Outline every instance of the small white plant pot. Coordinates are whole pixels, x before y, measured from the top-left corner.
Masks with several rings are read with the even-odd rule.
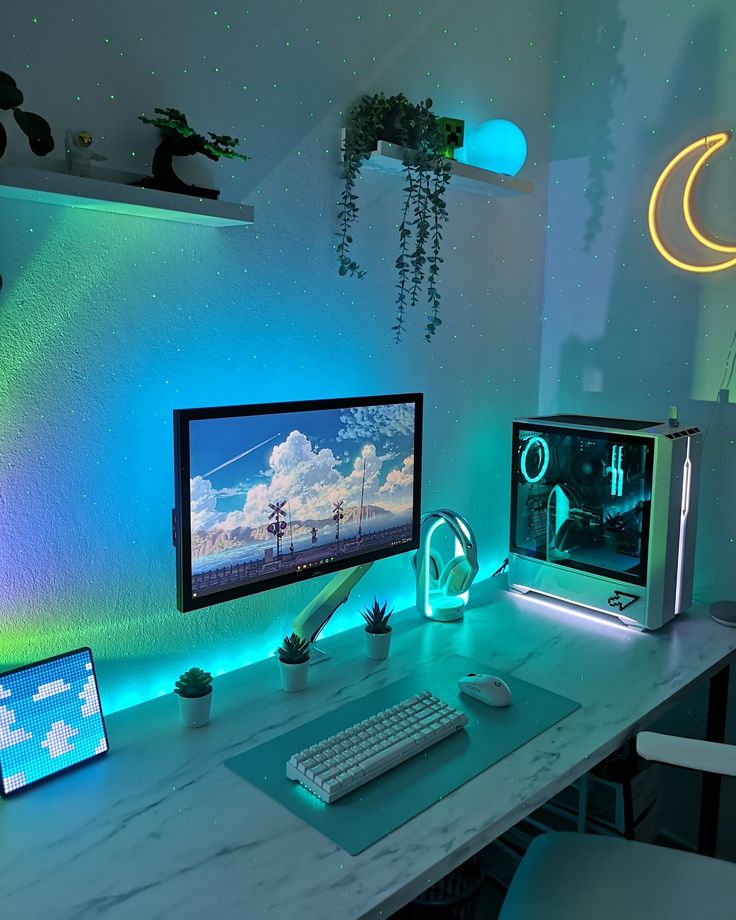
[[[210,716],[210,711],[212,695],[212,691],[210,687],[210,691],[204,696],[196,697],[184,697],[178,693],[180,718],[182,725],[189,728],[197,728],[208,724]]]
[[[309,660],[297,664],[284,662],[279,659],[279,665],[282,689],[288,692],[293,692],[302,691],[306,689],[308,681],[309,669]]]
[[[384,659],[388,657],[391,639],[391,631],[383,633],[372,633],[365,629],[365,645],[367,657],[373,659]]]

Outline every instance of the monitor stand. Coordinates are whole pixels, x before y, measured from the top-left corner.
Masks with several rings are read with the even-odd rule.
[[[371,567],[373,563],[365,563],[336,573],[326,585],[293,621],[292,631],[303,638],[310,638],[310,665],[318,664],[328,659],[331,655],[314,644],[321,631],[337,609],[348,600],[351,591]]]

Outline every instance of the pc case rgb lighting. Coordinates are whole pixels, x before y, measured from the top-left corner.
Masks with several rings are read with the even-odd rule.
[[[509,585],[522,592],[534,591],[618,617],[624,623],[646,629],[657,629],[691,604],[701,438],[699,429],[654,422],[567,415],[517,419],[513,425]]]

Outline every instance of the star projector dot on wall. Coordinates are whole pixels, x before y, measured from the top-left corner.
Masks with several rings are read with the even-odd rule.
[[[512,122],[504,119],[492,119],[482,124],[473,131],[466,130],[466,139],[464,147],[456,151],[456,158],[461,162],[509,176],[515,176],[523,167],[527,154],[527,144],[525,136],[519,127]]]

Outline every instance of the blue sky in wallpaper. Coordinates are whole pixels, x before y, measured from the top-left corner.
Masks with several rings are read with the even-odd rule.
[[[307,411],[190,421],[190,482],[193,573],[208,571],[229,564],[267,558],[269,552],[323,550],[335,539],[334,505],[342,501],[341,542],[365,533],[411,524],[414,480],[414,406],[410,402],[389,405]],[[268,531],[274,505],[282,503],[283,541],[278,545],[273,531]]]
[[[88,650],[84,649],[53,660],[33,665],[18,671],[0,674],[0,773],[4,793],[8,793],[106,751],[107,743],[91,656]]]

